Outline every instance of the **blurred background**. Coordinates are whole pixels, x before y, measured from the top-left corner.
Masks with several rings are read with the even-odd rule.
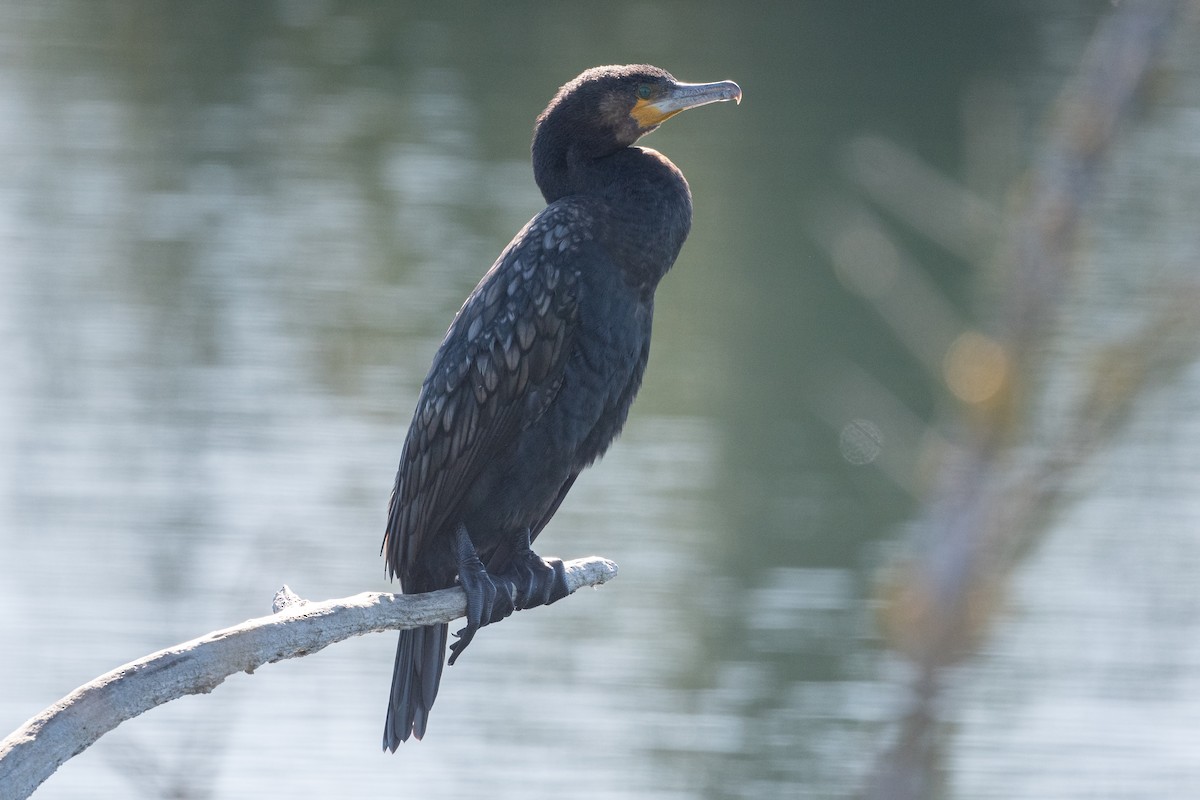
[[[596,63],[655,62],[685,81],[738,80],[745,102],[695,110],[648,138],[687,174],[696,200],[693,234],[658,294],[655,340],[645,385],[621,441],[579,482],[538,545],[544,556],[606,555],[622,566],[617,582],[486,630],[445,677],[427,737],[388,757],[378,752],[396,637],[373,635],[230,679],[212,694],[173,702],[125,724],[64,765],[37,793],[44,798],[376,797],[818,798],[1175,798],[1200,794],[1200,339],[1199,335],[1200,67],[1194,4],[1149,4],[1169,21],[1110,64],[1095,31],[1137,3],[953,0],[898,4],[814,0],[794,3],[424,3],[11,0],[0,5],[0,737],[83,682],[142,655],[267,612],[281,583],[314,600],[389,588],[379,554],[386,503],[419,384],[452,314],[507,241],[542,205],[527,162],[533,120],[560,84]],[[1094,94],[1129,89],[1109,121]]]

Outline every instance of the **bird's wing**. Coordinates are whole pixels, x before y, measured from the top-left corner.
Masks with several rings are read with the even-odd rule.
[[[594,246],[590,210],[584,201],[567,198],[548,206],[520,231],[464,303],[447,332],[423,385],[403,452],[389,507],[389,518],[383,546],[390,576],[403,575],[426,541],[448,523],[482,466],[512,444],[518,433],[543,413],[559,388],[578,317],[578,264]]]

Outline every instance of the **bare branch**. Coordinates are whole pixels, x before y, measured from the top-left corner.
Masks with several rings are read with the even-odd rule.
[[[122,666],[82,686],[41,712],[0,742],[0,782],[5,800],[25,799],[62,764],[121,723],[152,708],[188,694],[208,693],[237,671],[251,673],[263,664],[309,655],[339,641],[369,633],[410,628],[448,622],[466,615],[466,596],[460,587],[414,595],[371,592],[324,602],[305,602],[285,587],[274,598],[275,614],[253,619],[168,648]],[[617,565],[607,559],[592,557],[566,562],[568,591],[606,583],[617,575]]]
[[[919,552],[892,565],[884,591],[888,603],[883,615],[893,644],[919,667],[911,707],[902,720],[892,746],[882,753],[863,793],[864,799],[913,800],[938,794],[940,737],[936,727],[941,672],[973,653],[997,607],[1007,578],[1065,500],[1070,481],[1127,418],[1137,391],[1151,374],[1170,375],[1191,360],[1148,355],[1165,335],[1186,330],[1185,322],[1195,318],[1169,309],[1125,346],[1105,355],[1095,388],[1081,399],[1077,424],[1022,448],[1011,446],[1019,431],[1015,422],[1029,411],[1030,388],[1038,385],[1041,355],[1063,312],[1079,224],[1118,128],[1153,74],[1182,3],[1177,0],[1138,0],[1119,4],[1099,25],[1077,74],[1058,103],[1055,120],[1032,175],[1025,209],[1014,226],[1006,264],[1013,279],[1000,303],[996,340],[1006,357],[1005,381],[990,403],[973,408],[960,426],[966,431],[954,455],[945,460],[932,498],[919,522]]]

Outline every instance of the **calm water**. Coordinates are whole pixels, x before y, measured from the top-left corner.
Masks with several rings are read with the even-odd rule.
[[[694,233],[659,294],[654,351],[644,389],[621,442],[581,480],[539,544],[546,555],[604,554],[622,565],[618,582],[485,631],[446,676],[427,739],[386,757],[378,752],[395,636],[370,636],[230,680],[211,695],[174,702],[122,726],[54,774],[37,797],[530,797],[695,798],[854,797],[904,706],[908,671],[876,634],[873,580],[920,504],[927,428],[948,401],[934,374],[948,335],[981,310],[978,268],[999,237],[995,224],[973,239],[957,208],[943,238],[922,236],[907,211],[943,220],[928,204],[871,203],[872,154],[902,152],[971,189],[981,208],[998,219],[1056,92],[1077,61],[1095,19],[1084,4],[931,3],[920,13],[827,1],[737,10],[719,4],[475,5],[439,13],[420,4],[60,2],[0,4],[0,642],[0,736],[91,677],[152,651],[266,612],[281,583],[314,600],[388,588],[378,554],[388,493],[417,388],[452,313],[513,233],[542,205],[527,167],[531,122],[559,84],[593,63],[654,61],[686,80],[738,79],[746,102],[702,109],[672,122],[648,140],[685,170],[696,198]],[[955,673],[947,710],[946,781],[951,797],[1188,797],[1200,794],[1200,540],[1200,371],[1189,361],[1143,400],[1012,584],[1008,606],[980,654]],[[1176,42],[1166,100],[1130,127],[1093,209],[1083,274],[1055,356],[1064,383],[1083,380],[1091,349],[1141,322],[1129,296],[1186,278],[1200,260],[1192,215],[1200,203],[1200,71],[1185,42]],[[863,212],[890,230],[912,263],[903,297],[923,302],[891,320],[869,301],[888,264],[849,273],[828,237],[831,223]]]

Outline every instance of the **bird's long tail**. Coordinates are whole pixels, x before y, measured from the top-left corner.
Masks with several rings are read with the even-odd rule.
[[[448,633],[448,624],[401,630],[397,649],[383,741],[383,748],[394,752],[401,742],[406,741],[411,735],[420,740],[425,733],[429,712],[435,700],[444,664]]]

